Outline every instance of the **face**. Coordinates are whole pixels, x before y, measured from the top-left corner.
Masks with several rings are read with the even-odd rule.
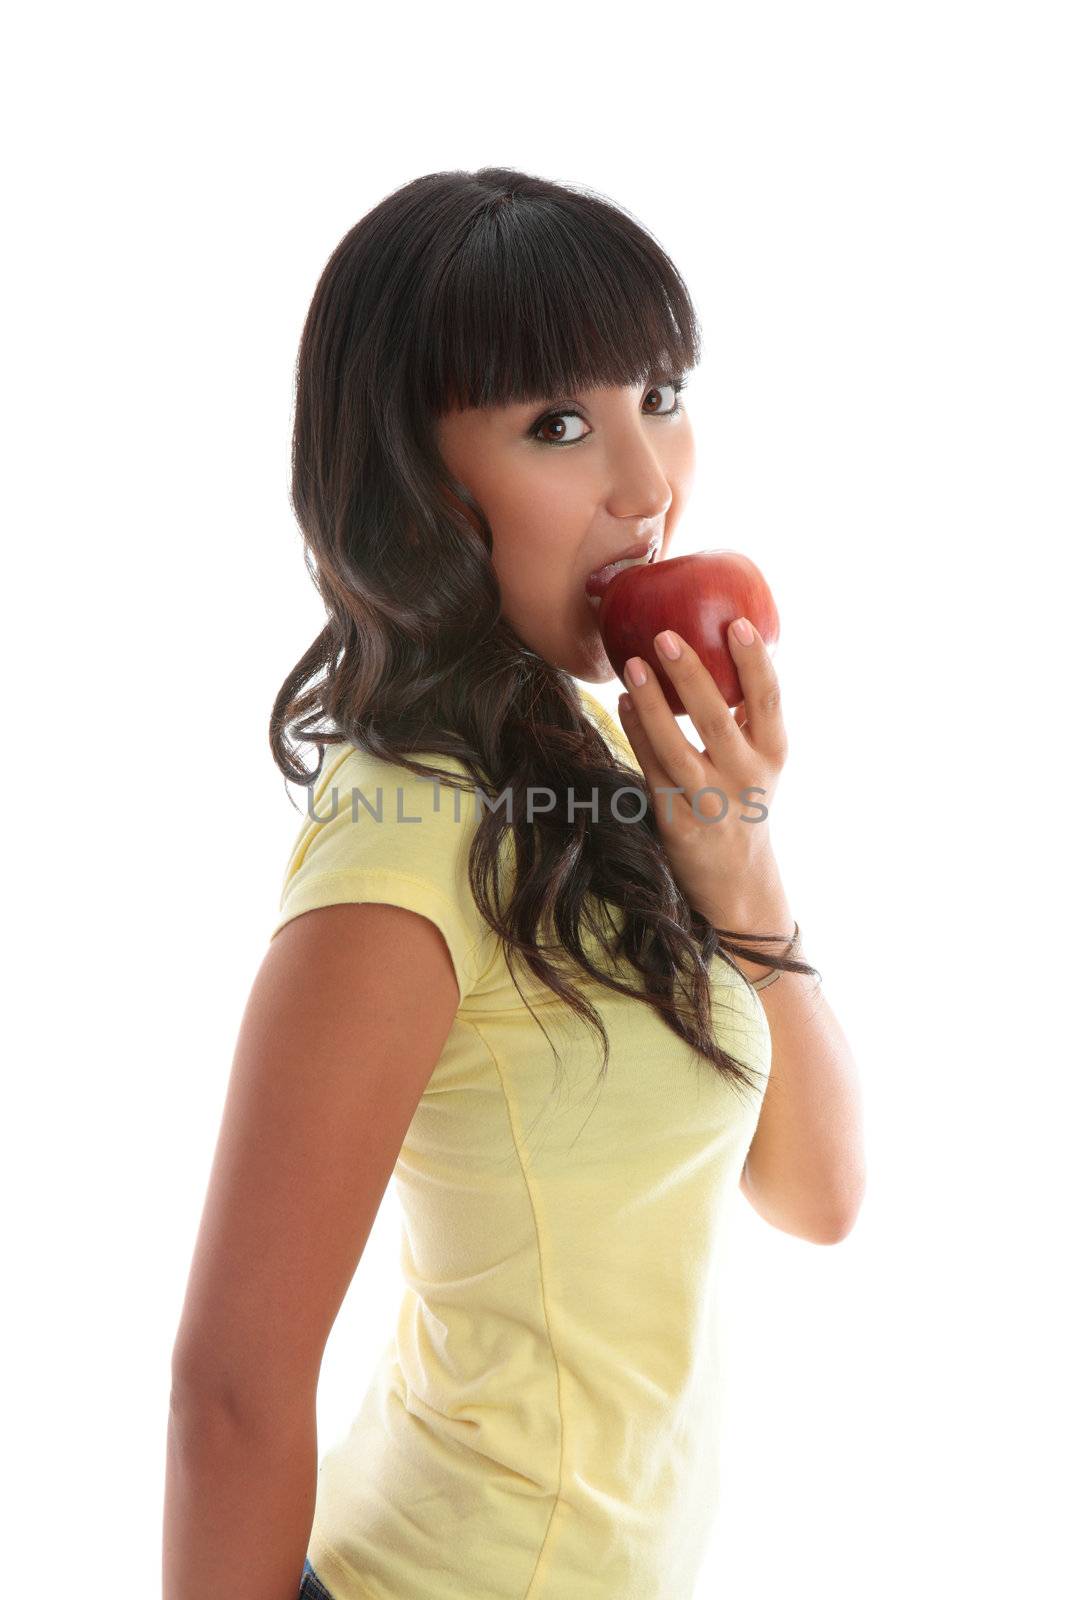
[[[437,444],[446,466],[480,503],[494,531],[492,561],[501,591],[503,613],[526,645],[554,665],[587,682],[610,682],[615,676],[599,635],[596,610],[585,593],[586,577],[630,547],[663,535],[656,560],[664,558],[690,492],[695,469],[694,435],[678,389],[666,381],[644,386],[600,388],[534,403],[455,411],[437,419]]]

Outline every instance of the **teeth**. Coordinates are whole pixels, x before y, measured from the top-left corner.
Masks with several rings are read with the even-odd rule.
[[[613,576],[625,568],[652,563],[659,552],[661,542],[657,540],[644,557],[629,558],[611,563],[600,570]],[[595,608],[600,606],[602,597],[598,595],[592,595],[587,597]]]
[[[653,546],[646,556],[623,559],[607,564],[601,571],[614,575],[623,569],[639,565],[650,564],[656,553],[659,546]]]

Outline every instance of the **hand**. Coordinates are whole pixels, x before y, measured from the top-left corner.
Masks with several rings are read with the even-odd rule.
[[[732,622],[727,635],[745,699],[733,716],[716,682],[694,650],[675,632],[682,653],[674,662],[662,651],[663,633],[655,637],[659,666],[666,671],[706,748],[698,752],[684,735],[652,671],[647,666],[644,685],[632,682],[630,661],[624,674],[632,705],[619,702],[620,721],[650,786],[658,831],[676,880],[692,906],[716,926],[739,927],[746,908],[765,901],[768,886],[780,883],[763,808],[769,806],[788,752],[777,677],[760,634],[753,628],[750,644],[737,639]],[[699,794],[706,787],[724,792]]]

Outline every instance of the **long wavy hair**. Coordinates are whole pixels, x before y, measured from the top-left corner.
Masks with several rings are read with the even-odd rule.
[[[321,774],[327,744],[349,743],[416,774],[489,797],[471,846],[468,873],[475,904],[503,945],[506,964],[521,994],[517,960],[599,1035],[605,1072],[609,1042],[598,1011],[570,981],[575,972],[651,1006],[677,1035],[735,1086],[753,1087],[754,1067],[730,1054],[713,1036],[710,961],[719,952],[732,967],[751,937],[716,928],[691,908],[670,871],[643,772],[622,762],[586,716],[573,678],[529,648],[502,615],[490,521],[464,484],[450,475],[436,446],[434,421],[449,409],[528,403],[593,386],[642,384],[653,374],[683,376],[701,359],[699,323],[684,282],[662,247],[630,214],[596,193],[497,167],[422,175],[386,196],[340,240],[317,282],[300,341],[295,380],[291,503],[303,537],[305,562],[326,609],[326,625],[280,686],[270,719],[271,754],[287,781],[308,786]],[[769,967],[815,974],[806,963],[761,949],[757,960]],[[456,757],[464,778],[412,759],[412,751]],[[299,740],[318,745],[319,766],[306,771],[295,757]],[[552,790],[556,805],[527,810],[533,788]],[[505,845],[516,870],[508,897],[500,871]],[[614,971],[587,956],[582,928]],[[610,913],[609,927],[590,911],[594,905]],[[510,789],[511,809],[493,804]],[[562,800],[574,793],[574,821]]]

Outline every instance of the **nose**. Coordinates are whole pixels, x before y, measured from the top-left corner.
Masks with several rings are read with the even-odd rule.
[[[645,432],[635,429],[624,438],[618,440],[608,457],[609,489],[605,497],[605,508],[615,519],[648,521],[648,534],[660,527],[673,498],[671,486],[656,451]],[[635,539],[642,536],[635,530]]]

